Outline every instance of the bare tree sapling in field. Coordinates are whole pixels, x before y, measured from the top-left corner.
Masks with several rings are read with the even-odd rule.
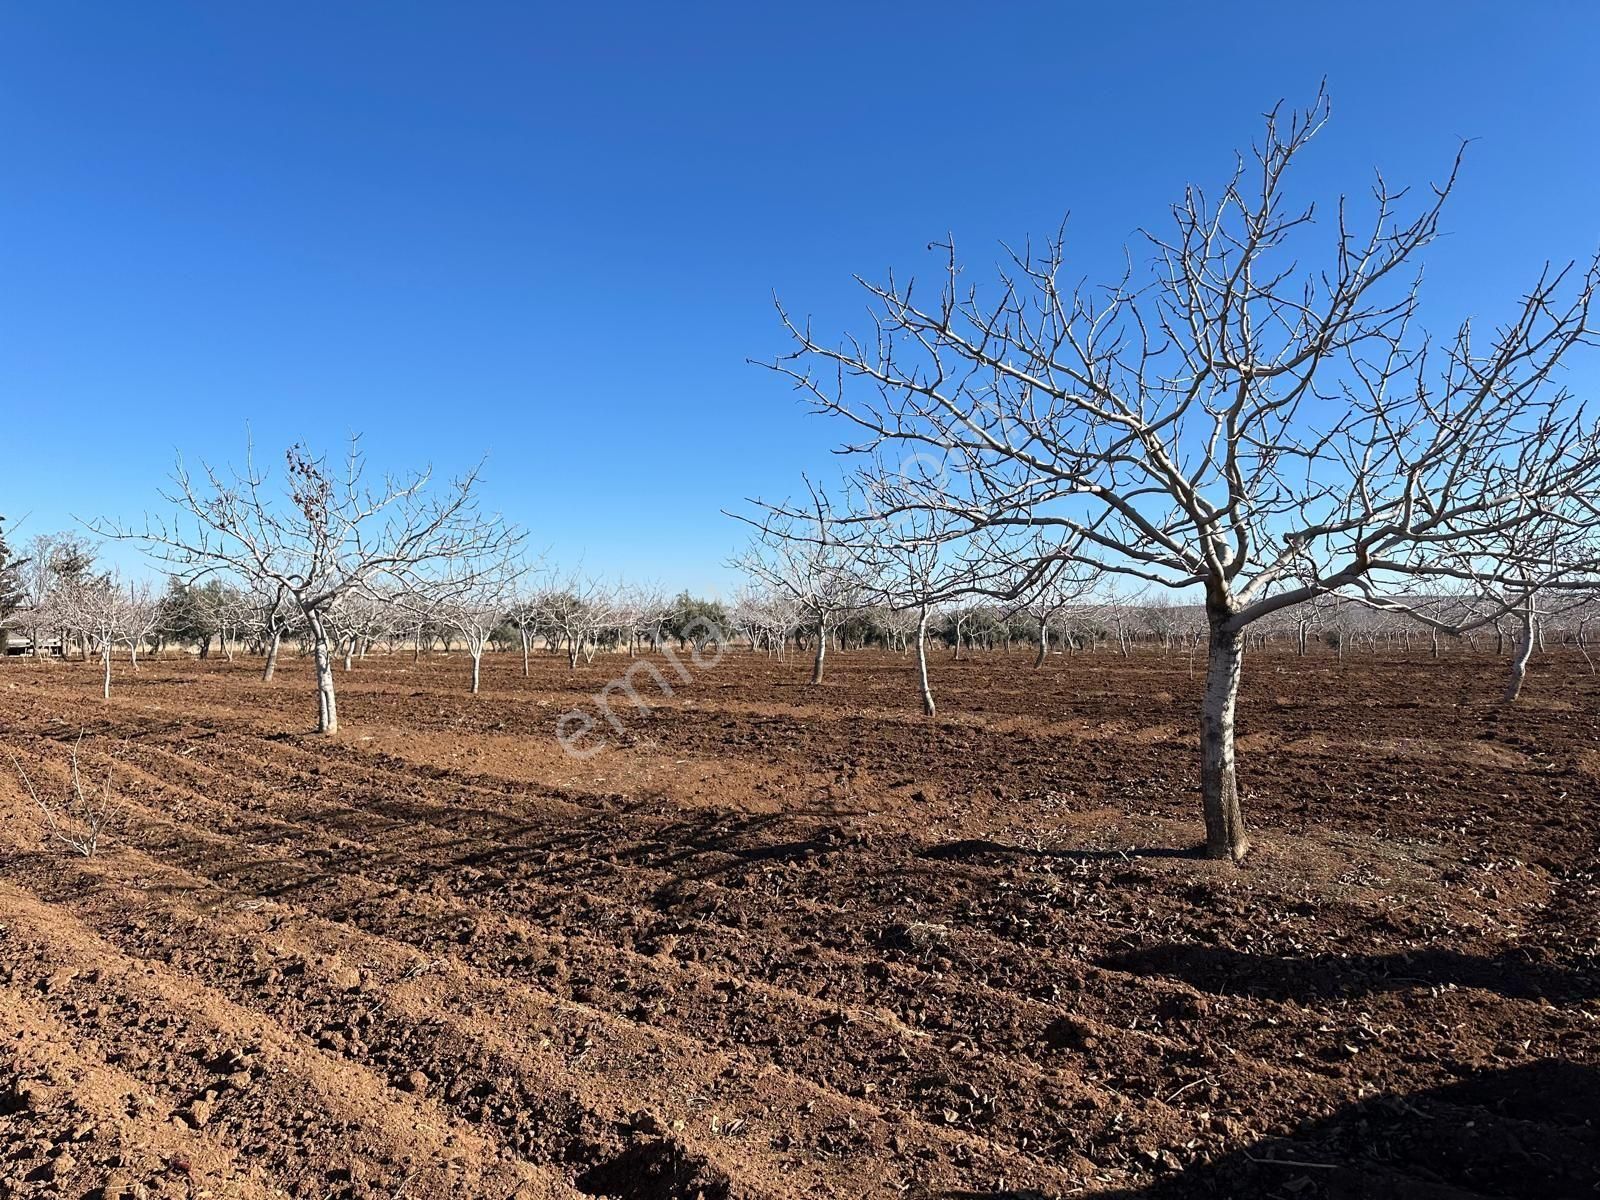
[[[414,599],[401,599],[401,606],[420,602],[422,611],[433,621],[459,634],[465,642],[471,661],[470,692],[476,694],[480,692],[482,657],[496,631],[509,622],[516,603],[517,588],[526,568],[508,554],[492,563],[462,559],[460,571],[447,571]]]
[[[875,519],[852,530],[852,546],[858,562],[858,577],[865,582],[868,602],[885,604],[892,610],[915,614],[914,639],[919,694],[924,714],[931,717],[938,713],[928,671],[927,646],[930,618],[939,606],[970,596],[978,586],[982,560],[973,555],[966,529],[935,508],[894,504],[887,511],[873,512],[878,507],[869,500],[862,506]]]
[[[1407,195],[1377,176],[1363,216],[1342,198],[1326,209],[1291,203],[1286,182],[1328,115],[1322,95],[1304,113],[1268,113],[1263,139],[1215,193],[1186,189],[1166,231],[1144,234],[1148,264],[1099,289],[1071,283],[1065,234],[1010,254],[992,291],[968,284],[953,245],[942,246],[942,284],[931,293],[896,278],[866,284],[876,321],[866,335],[832,345],[784,314],[796,349],[774,363],[820,411],[845,420],[856,432],[846,451],[878,457],[891,447],[946,454],[958,485],[925,503],[984,529],[1029,528],[1083,539],[1077,558],[1098,569],[1203,597],[1209,629],[1200,733],[1201,790],[1209,855],[1240,860],[1250,848],[1235,771],[1234,721],[1247,627],[1272,613],[1339,589],[1370,597],[1461,574],[1458,553],[1553,510],[1571,517],[1600,480],[1600,448],[1588,416],[1552,380],[1569,351],[1590,340],[1596,266],[1545,269],[1503,322],[1486,337],[1468,323],[1440,343],[1420,333],[1418,254],[1435,239],[1456,168],[1406,216]],[[1476,564],[1475,577],[1518,588],[1520,572],[1545,569],[1532,561]]]
[[[811,685],[822,684],[828,640],[844,617],[861,605],[864,590],[859,571],[859,562],[825,496],[808,482],[810,504],[802,509],[781,505],[762,505],[756,518],[730,514],[755,526],[757,532],[743,552],[729,563],[765,588],[795,605],[802,626],[815,634]]]
[[[49,791],[41,792],[13,752],[9,755],[16,775],[39,813],[45,828],[47,844],[58,843],[85,858],[95,857],[106,833],[121,813],[121,802],[112,788],[112,773],[109,767],[99,786],[84,781],[79,755],[82,739],[81,733],[69,752],[68,779],[59,796]]]
[[[783,660],[787,644],[799,624],[798,608],[791,597],[760,588],[744,586],[735,595],[731,619],[749,641],[753,650],[763,652],[779,661]]]
[[[1015,608],[1031,617],[1037,624],[1038,643],[1034,663],[1035,670],[1043,667],[1049,657],[1051,632],[1067,612],[1084,601],[1094,585],[1094,575],[1074,568],[1074,564],[1069,561],[1052,564],[1051,568],[1019,588]]]
[[[614,623],[618,609],[618,598],[614,589],[597,577],[584,575],[574,571],[552,585],[540,595],[537,604],[538,619],[548,645],[553,650],[564,646],[570,670],[576,670],[579,657],[592,662],[601,633]]]
[[[162,614],[160,597],[147,579],[121,584],[122,600],[120,639],[128,648],[130,665],[137,669],[139,648],[152,638],[159,627]]]
[[[293,629],[299,614],[293,607],[288,590],[282,583],[264,578],[252,580],[243,597],[240,626],[242,632],[259,644],[264,657],[262,680],[267,683],[274,679],[283,637]]]
[[[52,607],[62,625],[80,639],[86,652],[98,653],[102,666],[102,698],[109,701],[112,687],[112,659],[116,646],[123,644],[134,645],[136,634],[141,637],[153,629],[158,618],[158,607],[147,588],[125,584],[115,571],[81,577],[58,587],[52,594]]]
[[[494,564],[519,535],[498,518],[480,512],[476,495],[479,467],[445,484],[435,485],[428,470],[369,482],[359,440],[353,437],[342,461],[333,462],[297,444],[285,452],[284,477],[276,489],[250,453],[242,471],[203,466],[198,478],[178,462],[171,489],[162,495],[176,509],[172,517],[149,517],[137,530],[101,520],[95,527],[109,536],[136,540],[190,581],[217,573],[237,575],[254,590],[285,596],[310,633],[318,699],[317,732],[331,734],[339,730],[329,610],[345,596],[423,589],[441,572],[470,573],[469,563]]]

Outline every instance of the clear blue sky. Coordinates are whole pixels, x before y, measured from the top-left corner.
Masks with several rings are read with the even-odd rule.
[[[1444,170],[1459,138],[1478,138],[1428,271],[1436,319],[1495,318],[1546,257],[1586,256],[1600,240],[1600,6],[1592,3],[1074,4],[767,4],[75,3],[10,3],[0,7],[0,402],[8,440],[0,467],[0,510],[37,532],[69,525],[69,514],[135,517],[150,505],[173,456],[238,458],[248,422],[264,452],[301,438],[334,448],[350,430],[364,432],[374,465],[460,467],[489,452],[487,498],[563,561],[699,589],[728,586],[723,560],[741,534],[718,510],[748,493],[785,494],[841,432],[804,412],[780,380],[744,362],[783,350],[771,293],[831,330],[863,326],[850,274],[924,266],[926,243],[952,230],[974,266],[992,262],[997,241],[1051,229],[1068,209],[1086,272],[1108,268],[1136,225],[1157,222],[1186,180],[1217,182],[1274,100],[1308,101],[1325,74],[1335,115],[1299,177],[1309,196],[1364,189],[1371,166],[1420,185]]]

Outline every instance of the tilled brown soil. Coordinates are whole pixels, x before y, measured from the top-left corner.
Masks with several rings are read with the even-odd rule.
[[[1259,847],[1242,869],[1195,859],[1195,683],[1186,658],[1150,652],[1058,658],[1036,672],[1022,655],[937,663],[941,718],[915,716],[908,663],[892,655],[839,655],[824,688],[805,687],[805,664],[736,655],[700,670],[642,714],[624,700],[591,758],[562,754],[555,721],[628,665],[604,656],[570,674],[561,659],[490,656],[483,695],[464,695],[465,660],[370,657],[340,679],[344,732],[330,740],[305,733],[312,700],[303,663],[262,685],[252,663],[147,662],[103,705],[92,666],[0,664],[0,737],[42,789],[61,786],[72,742],[93,778],[108,768],[126,807],[101,852],[90,859],[44,846],[41,825],[4,763],[0,832],[0,1196],[365,1197],[1028,1197],[1070,1195],[1353,1197],[1592,1197],[1600,1183],[1600,782],[1600,685],[1580,658],[1540,657],[1521,708],[1496,705],[1504,663],[1487,657],[1251,660],[1241,718],[1241,772]]]

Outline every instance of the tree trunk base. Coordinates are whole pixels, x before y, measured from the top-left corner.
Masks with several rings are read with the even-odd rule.
[[[1230,861],[1237,864],[1243,861],[1254,846],[1249,837],[1244,837],[1232,845],[1206,845],[1201,852],[1204,858],[1215,861]]]

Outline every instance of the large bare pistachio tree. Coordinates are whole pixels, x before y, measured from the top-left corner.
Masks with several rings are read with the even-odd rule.
[[[253,591],[286,598],[308,629],[313,650],[318,702],[317,732],[335,734],[339,723],[334,683],[331,615],[338,602],[353,595],[381,600],[394,593],[425,591],[442,577],[459,587],[477,572],[495,572],[521,535],[497,517],[481,513],[476,496],[478,468],[444,484],[434,485],[428,471],[369,480],[359,440],[353,437],[342,460],[319,455],[298,444],[285,452],[283,476],[276,485],[248,453],[242,471],[204,466],[197,477],[179,462],[163,498],[173,506],[172,516],[151,516],[137,530],[103,521],[95,527],[106,535],[136,540],[188,580],[221,573],[244,579]]]
[[[1594,430],[1554,377],[1565,356],[1592,336],[1589,314],[1597,269],[1546,268],[1500,326],[1484,335],[1468,322],[1440,342],[1419,331],[1419,253],[1436,237],[1456,167],[1417,204],[1377,175],[1368,203],[1302,207],[1287,196],[1291,168],[1327,120],[1322,95],[1306,111],[1268,113],[1263,137],[1214,194],[1187,188],[1164,231],[1146,231],[1123,276],[1101,289],[1073,283],[1063,231],[1036,248],[1008,252],[991,288],[968,285],[952,244],[939,244],[942,279],[931,292],[902,279],[863,283],[876,321],[866,335],[830,343],[780,309],[796,349],[771,365],[793,379],[815,409],[845,419],[857,430],[847,448],[873,461],[907,452],[940,453],[963,481],[932,502],[980,528],[1054,531],[1084,564],[1204,597],[1209,653],[1200,729],[1202,790],[1208,854],[1238,860],[1250,848],[1235,775],[1234,718],[1247,625],[1327,592],[1418,592],[1417,576],[1488,578],[1525,591],[1537,562],[1460,563],[1459,548],[1491,544],[1496,534],[1593,496],[1600,465]]]

